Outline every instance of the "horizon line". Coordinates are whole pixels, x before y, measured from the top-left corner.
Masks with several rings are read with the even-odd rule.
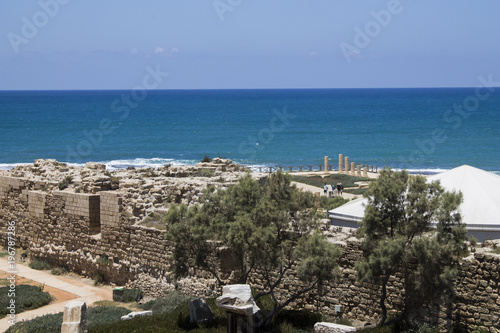
[[[242,90],[355,90],[357,89],[362,90],[371,89],[375,90],[380,89],[471,89],[478,88],[475,86],[437,86],[433,87],[430,86],[426,87],[359,87],[315,88],[177,88],[155,89],[143,89],[147,91],[215,91]],[[0,89],[0,92],[4,92],[23,91],[27,92],[36,91],[110,91],[120,91],[135,90],[128,88],[114,88],[96,89],[84,88],[82,89]],[[494,88],[500,88],[500,86],[495,86]]]

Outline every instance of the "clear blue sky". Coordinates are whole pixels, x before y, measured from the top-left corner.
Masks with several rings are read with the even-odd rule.
[[[156,86],[161,89],[280,88],[422,87],[457,87],[478,85],[477,77],[492,75],[494,81],[500,82],[500,0],[400,0],[381,1],[373,0],[108,0],[0,0],[0,90],[24,89],[129,89],[142,84],[148,67],[170,73]]]

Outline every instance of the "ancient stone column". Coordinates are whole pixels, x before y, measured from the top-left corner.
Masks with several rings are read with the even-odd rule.
[[[338,172],[341,173],[343,172],[343,154],[339,154],[339,167]]]
[[[329,160],[328,156],[325,156],[324,159],[324,173],[327,174],[328,174],[328,170]]]
[[[66,304],[64,309],[63,318],[63,322],[61,328],[61,333],[87,333],[88,331],[86,313],[86,303],[81,301],[71,301]]]
[[[347,155],[345,158],[345,173],[348,174],[349,174],[350,169],[349,158]]]
[[[351,169],[351,175],[355,175],[355,162],[351,162],[351,166],[350,171]]]
[[[361,177],[361,165],[358,164],[357,167],[357,176],[360,177]]]
[[[363,177],[368,177],[367,172],[368,172],[368,168],[365,166],[363,170]]]

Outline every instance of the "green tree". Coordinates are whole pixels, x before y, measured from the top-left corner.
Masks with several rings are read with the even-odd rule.
[[[453,295],[453,281],[458,273],[460,259],[467,254],[467,234],[458,209],[462,201],[462,194],[446,192],[438,182],[427,183],[424,176],[410,176],[407,171],[397,172],[390,169],[383,169],[377,180],[371,183],[365,195],[368,201],[359,232],[363,238],[362,247],[365,257],[356,265],[359,281],[381,284],[381,297],[379,301],[381,312],[380,326],[384,324],[387,318],[387,285],[391,275],[398,274],[403,277],[404,289],[404,302],[401,314],[396,320],[410,319],[410,312],[439,297],[446,299]]]
[[[220,248],[229,248],[237,257],[239,265],[236,274],[239,283],[247,283],[250,273],[259,274],[265,288],[255,296],[256,300],[265,295],[270,295],[274,304],[272,310],[261,317],[258,326],[267,325],[276,313],[305,293],[319,286],[324,281],[334,277],[340,252],[338,248],[331,243],[317,230],[316,208],[320,203],[311,193],[299,191],[291,183],[291,176],[279,172],[269,176],[263,187],[249,175],[242,178],[238,183],[223,190],[210,187],[204,192],[201,206],[187,206],[182,205],[171,207],[167,214],[167,238],[175,244],[172,256],[174,273],[178,276],[187,275],[192,268],[200,268],[212,274],[221,285],[223,282],[216,261]],[[294,272],[303,283],[303,288],[292,292],[281,290],[281,295],[289,295],[287,299],[278,299],[277,295],[285,278]]]

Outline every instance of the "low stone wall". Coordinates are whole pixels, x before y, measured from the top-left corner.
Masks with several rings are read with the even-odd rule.
[[[207,297],[221,295],[221,287],[206,272],[193,271],[192,277],[176,281],[170,276],[170,264],[171,244],[164,239],[165,231],[134,225],[134,219],[127,216],[123,191],[102,191],[95,194],[85,194],[62,191],[44,192],[45,183],[10,177],[0,177],[0,241],[6,244],[8,221],[16,222],[16,244],[30,251],[30,257],[43,259],[89,277],[101,277],[118,285],[135,286],[153,296],[160,296],[176,288],[188,293]],[[450,310],[437,306],[424,315],[444,327],[450,327],[452,321],[459,322],[470,327],[487,327],[490,332],[500,332],[500,255],[489,253],[487,249],[480,249],[462,262],[462,273],[456,282],[457,296]],[[351,238],[338,244],[344,252],[340,260],[341,272],[337,279],[325,283],[320,290],[314,290],[293,302],[289,307],[306,309],[334,316],[339,314],[335,312],[335,305],[342,305],[343,316],[374,322],[379,315],[378,303],[380,292],[378,287],[366,284],[362,285],[357,282],[354,264],[362,258],[357,239]],[[398,277],[392,277],[389,284],[388,308],[390,312],[398,309],[401,305],[402,282]],[[293,273],[281,281],[282,299],[300,287],[300,283]],[[258,289],[264,284],[257,273],[250,276],[251,287]],[[229,259],[222,258],[221,269],[227,271]]]

